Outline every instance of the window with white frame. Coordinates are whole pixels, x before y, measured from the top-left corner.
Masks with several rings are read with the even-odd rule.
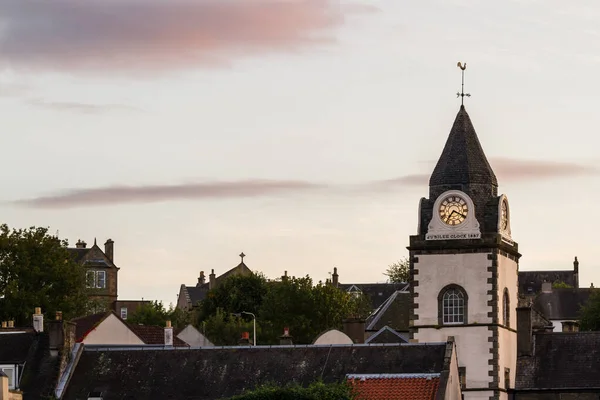
[[[16,373],[16,369],[14,365],[0,365],[0,371],[4,372],[7,376],[8,377],[9,389],[15,389],[16,387],[17,378]]]
[[[123,320],[125,320],[127,319],[127,315],[128,309],[125,307],[121,307],[120,311],[120,315]]]
[[[101,289],[106,288],[106,271],[102,271],[88,270],[86,273],[86,282],[88,288],[99,288]]]
[[[467,323],[467,299],[466,292],[460,287],[456,285],[450,285],[442,290],[438,299],[439,300],[440,314],[440,323],[444,325],[463,324]]]

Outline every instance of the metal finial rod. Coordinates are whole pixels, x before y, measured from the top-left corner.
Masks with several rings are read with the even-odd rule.
[[[461,106],[464,105],[464,97],[470,97],[470,93],[464,93],[464,72],[468,64],[464,63],[464,65],[460,62],[458,62],[457,65],[461,70],[461,92],[457,93],[457,97],[461,97]]]

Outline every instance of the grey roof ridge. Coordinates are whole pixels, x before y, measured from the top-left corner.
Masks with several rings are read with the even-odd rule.
[[[381,317],[381,316],[389,307],[397,296],[401,291],[400,290],[396,290],[379,308],[374,311],[372,315],[373,315],[377,314],[367,327],[366,330],[370,330],[374,328],[372,327],[378,322]]]
[[[423,342],[421,343],[371,343],[349,344],[297,345],[259,345],[255,346],[249,345],[239,346],[207,346],[203,347],[199,346],[186,346],[182,347],[158,345],[95,345],[85,344],[83,350],[89,352],[112,351],[174,351],[203,350],[210,351],[214,350],[235,349],[239,350],[266,349],[293,348],[325,348],[334,347],[338,348],[375,347],[400,347],[437,346],[446,345],[446,342]]]
[[[387,330],[389,331],[398,337],[403,340],[405,340],[405,338],[393,329],[386,325],[380,329],[374,334],[369,337],[365,342],[365,343],[369,343],[380,334],[384,331]]]

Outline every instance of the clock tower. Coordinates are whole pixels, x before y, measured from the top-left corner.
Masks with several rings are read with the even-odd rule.
[[[429,197],[420,199],[417,234],[410,237],[410,263],[412,304],[411,309],[411,339],[420,342],[444,342],[448,336],[455,336],[465,399],[508,399],[507,389],[514,388],[517,350],[516,319],[519,251],[511,236],[509,203],[506,196],[498,193],[498,181],[486,157],[465,107],[461,106],[440,157],[429,181]]]

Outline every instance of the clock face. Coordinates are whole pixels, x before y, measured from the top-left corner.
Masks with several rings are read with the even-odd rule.
[[[451,226],[455,226],[460,224],[466,220],[469,211],[467,203],[466,203],[465,199],[460,196],[456,195],[451,195],[447,197],[440,203],[439,210],[440,219],[446,224]]]
[[[502,230],[506,230],[508,226],[508,204],[506,199],[503,199],[501,206],[501,208],[500,225]]]

